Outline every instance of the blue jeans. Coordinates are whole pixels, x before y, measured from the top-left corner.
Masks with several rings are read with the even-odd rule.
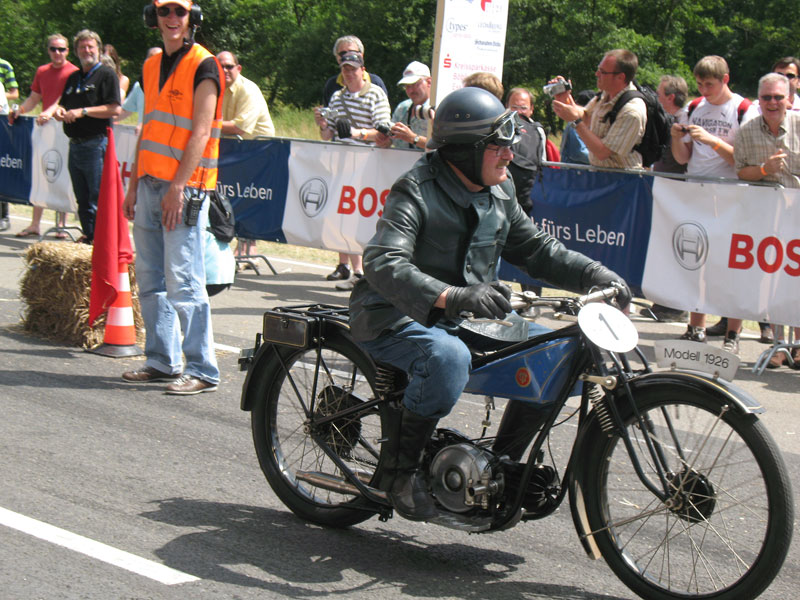
[[[166,373],[184,373],[214,384],[219,383],[219,372],[214,351],[210,307],[205,287],[204,244],[203,234],[208,221],[208,202],[204,202],[197,224],[189,227],[180,222],[174,231],[167,231],[162,225],[161,201],[169,186],[168,182],[145,176],[138,181],[134,223],[134,239],[136,247],[136,259],[135,263],[141,309],[146,331],[145,353],[147,358],[146,365]],[[186,359],[186,368],[182,368],[182,352]],[[184,333],[181,345],[181,329]]]
[[[403,403],[408,410],[423,417],[432,418],[441,418],[449,414],[469,380],[471,357],[468,347],[461,339],[439,327],[428,328],[416,322],[411,322],[398,330],[383,333],[376,339],[360,343],[374,358],[403,370],[409,374],[409,384],[405,391]]]
[[[97,136],[86,141],[74,143],[70,140],[68,158],[68,168],[78,207],[78,215],[83,233],[89,242],[93,242],[98,199],[102,175],[104,158],[107,145],[107,136]]]

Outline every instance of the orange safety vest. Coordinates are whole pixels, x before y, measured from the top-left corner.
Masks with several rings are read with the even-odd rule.
[[[200,45],[194,44],[178,62],[163,86],[159,91],[161,53],[148,58],[143,67],[143,77],[145,101],[142,136],[139,147],[138,176],[148,175],[164,181],[172,181],[176,173],[192,131],[192,126],[195,73],[202,61],[213,55]],[[225,78],[220,70],[220,91],[210,135],[199,164],[186,185],[210,190],[216,188],[219,150],[219,140],[221,135],[222,103]]]

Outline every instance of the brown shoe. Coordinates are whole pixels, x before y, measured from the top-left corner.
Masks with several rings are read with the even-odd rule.
[[[192,395],[207,392],[213,392],[217,390],[217,384],[208,382],[191,375],[183,375],[167,386],[165,393],[175,395]]]
[[[168,381],[172,382],[176,380],[180,377],[180,374],[170,374],[162,372],[146,365],[144,368],[137,370],[129,371],[122,374],[122,378],[127,382],[134,383],[144,383]]]
[[[767,369],[775,369],[780,367],[785,364],[786,364],[786,360],[785,355],[781,352],[776,352],[770,359],[767,365]]]

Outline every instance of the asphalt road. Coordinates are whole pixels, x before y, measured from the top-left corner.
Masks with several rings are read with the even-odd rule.
[[[384,524],[375,519],[346,530],[327,530],[298,521],[275,497],[260,471],[252,445],[248,413],[238,410],[243,374],[237,370],[237,348],[251,346],[264,309],[275,305],[308,302],[344,303],[347,297],[323,279],[332,265],[312,266],[274,260],[279,275],[240,274],[233,289],[211,299],[222,381],[219,392],[184,398],[164,395],[159,386],[124,384],[119,374],[142,363],[142,359],[111,359],[30,337],[20,327],[19,279],[24,267],[20,254],[28,242],[0,233],[0,535],[0,597],[5,599],[284,598],[344,597],[357,598],[627,599],[634,597],[601,561],[590,561],[582,551],[566,505],[549,518],[490,535],[472,535],[394,518]],[[800,414],[800,371],[779,370],[756,377],[748,370],[763,347],[751,338],[743,343],[738,382],[768,408],[763,418],[784,453],[792,477],[797,505]],[[782,572],[762,598],[792,598],[800,587],[800,555],[796,539]],[[449,419],[463,429],[478,428],[484,415],[481,405],[466,398]],[[645,348],[680,331],[677,326],[636,321]],[[26,223],[14,217],[12,232]]]

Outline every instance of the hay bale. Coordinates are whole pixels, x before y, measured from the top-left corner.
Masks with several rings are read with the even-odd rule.
[[[99,317],[93,327],[89,327],[88,321],[92,267],[91,262],[92,247],[84,244],[57,242],[39,242],[29,246],[24,255],[27,267],[20,284],[20,296],[24,304],[22,325],[26,331],[65,345],[93,348],[103,343],[106,315]],[[137,334],[137,343],[144,344],[144,332],[133,265],[129,265],[134,322]]]

